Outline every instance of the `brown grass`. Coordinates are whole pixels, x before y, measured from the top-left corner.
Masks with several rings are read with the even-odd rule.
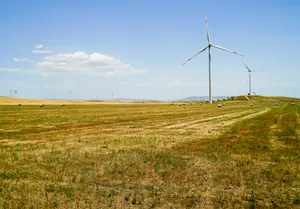
[[[122,104],[70,105],[63,107],[55,105],[47,105],[43,108],[30,105],[18,106],[0,106],[0,208],[211,208],[298,208],[300,203],[300,187],[299,114],[300,104],[275,107],[272,103],[256,104],[251,108],[247,101],[238,103],[228,102],[225,107],[219,108],[215,105],[206,105],[172,106],[165,104]]]

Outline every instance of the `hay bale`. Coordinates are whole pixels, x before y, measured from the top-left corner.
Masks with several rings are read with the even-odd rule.
[[[250,106],[253,106],[253,103],[251,103]]]
[[[44,104],[40,104],[40,107],[44,107]]]
[[[291,104],[294,105],[294,103]]]
[[[278,103],[276,103],[276,106],[278,106]]]
[[[22,104],[18,104],[18,106],[22,106]]]
[[[219,102],[218,107],[220,108],[222,106]]]
[[[62,104],[61,107],[64,107],[65,105],[66,104]]]

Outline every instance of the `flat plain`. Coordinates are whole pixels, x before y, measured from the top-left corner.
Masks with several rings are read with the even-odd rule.
[[[63,107],[50,103],[41,108],[37,105],[0,105],[0,208],[214,208],[300,208],[300,100],[281,98],[266,99],[252,96],[252,102],[241,98],[223,102],[222,108],[218,108],[216,103],[212,105],[195,103],[191,104],[91,104],[87,105],[75,104],[67,104]]]

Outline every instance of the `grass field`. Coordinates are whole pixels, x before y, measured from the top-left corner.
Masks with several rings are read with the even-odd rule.
[[[275,101],[266,101],[258,98],[251,107],[249,101],[230,101],[220,108],[215,104],[174,105],[164,104],[118,104],[68,105],[61,107],[57,105],[47,105],[41,108],[36,105],[4,105],[0,106],[0,208],[181,208],[300,208],[300,107],[299,100],[294,104],[279,101],[279,105],[275,106]]]

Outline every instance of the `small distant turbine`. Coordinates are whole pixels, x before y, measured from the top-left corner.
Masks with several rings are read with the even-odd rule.
[[[112,88],[110,87],[109,86],[109,91],[111,91],[111,98],[113,102],[114,100],[114,92]]]
[[[72,92],[73,91],[70,91],[68,92],[69,100],[71,100]]]
[[[251,72],[262,70],[264,69],[252,70],[242,61],[243,65],[244,64],[248,71],[249,75],[249,90],[248,95],[251,95],[251,91],[252,93],[251,88]],[[256,93],[254,92],[253,92],[254,94]]]
[[[222,47],[220,46],[211,44],[209,32],[208,27],[208,21],[205,14],[206,29],[208,45],[205,47],[192,57],[187,60],[187,61],[182,64],[183,65],[190,61],[195,57],[207,49],[208,49],[208,53],[209,57],[208,56],[209,64],[209,101],[211,105],[212,103],[212,99],[211,82],[211,52],[210,54],[211,47],[214,47],[218,49],[222,50],[238,55],[243,56],[242,54],[238,54],[238,53]]]

